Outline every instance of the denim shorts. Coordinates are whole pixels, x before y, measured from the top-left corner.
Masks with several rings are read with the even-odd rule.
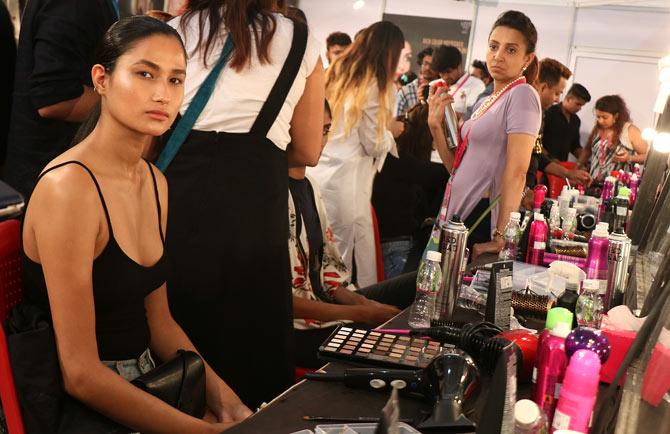
[[[114,371],[129,382],[148,372],[156,366],[149,349],[147,349],[136,359],[132,359],[117,361],[102,361],[103,364]],[[134,434],[141,434],[139,433],[131,433]]]
[[[102,361],[103,364],[114,371],[128,381],[132,381],[141,375],[153,369],[156,365],[150,354],[150,350],[146,349],[137,359],[133,359],[118,361]]]

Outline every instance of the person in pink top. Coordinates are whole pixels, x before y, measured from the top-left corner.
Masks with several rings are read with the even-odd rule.
[[[475,107],[471,118],[464,123],[460,131],[461,142],[455,151],[448,150],[444,130],[444,108],[451,99],[444,88],[431,89],[429,123],[435,144],[445,165],[452,175],[446,189],[442,208],[438,217],[438,225],[457,214],[470,228],[494,199],[501,197],[489,215],[469,237],[469,245],[473,246],[473,258],[485,252],[495,253],[500,251],[504,244],[502,233],[509,219],[510,213],[519,207],[532,150],[541,122],[541,107],[538,95],[531,85],[537,76],[538,64],[535,52],[537,32],[533,24],[527,16],[517,11],[507,11],[496,20],[489,36],[486,63],[494,82],[493,94]]]

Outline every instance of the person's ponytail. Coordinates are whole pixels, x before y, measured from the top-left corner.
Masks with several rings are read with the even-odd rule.
[[[539,71],[539,62],[537,56],[533,56],[533,59],[523,73],[524,77],[526,78],[526,82],[531,85],[537,80]]]
[[[95,128],[100,117],[101,109],[101,105],[100,101],[97,102],[87,117],[78,129],[72,141],[71,147],[80,143],[86,138],[90,135]]]

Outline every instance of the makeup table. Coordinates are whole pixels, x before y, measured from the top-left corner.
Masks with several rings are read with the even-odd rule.
[[[286,434],[305,429],[314,429],[316,425],[340,423],[333,421],[316,422],[303,420],[303,416],[378,417],[388,398],[388,393],[349,388],[338,382],[320,382],[303,380],[276,398],[269,404],[250,418],[227,431],[226,434],[268,433]],[[400,396],[401,419],[421,420],[430,413],[431,405],[416,399],[405,398]],[[385,328],[407,328],[408,308],[384,325]],[[339,373],[345,369],[360,366],[341,362],[330,362],[322,370],[331,373]],[[472,317],[476,312],[463,310],[457,317],[462,315],[463,319]]]
[[[350,388],[339,382],[321,382],[302,380],[276,398],[261,410],[240,424],[226,431],[226,434],[255,434],[259,433],[270,434],[287,434],[305,429],[313,430],[317,425],[340,423],[333,421],[316,422],[303,420],[303,416],[356,417],[378,417],[388,398],[388,394],[384,393]],[[432,406],[419,400],[400,396],[401,419],[422,420],[430,413]],[[408,328],[409,307],[380,328],[397,329]],[[457,308],[455,321],[474,321],[484,319],[477,311]],[[325,365],[323,370],[330,373],[340,373],[349,368],[363,366],[340,362],[332,362]],[[471,265],[480,265],[497,260],[497,255],[483,255]],[[482,390],[486,390],[486,384],[482,384]]]

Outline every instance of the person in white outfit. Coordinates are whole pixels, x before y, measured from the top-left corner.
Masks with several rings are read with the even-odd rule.
[[[378,282],[376,266],[371,204],[372,183],[375,175],[383,165],[387,153],[395,151],[395,142],[390,130],[394,73],[404,44],[404,35],[397,26],[389,22],[382,21],[373,24],[361,32],[345,55],[337,59],[327,71],[326,80],[326,96],[333,109],[333,127],[329,141],[316,167],[308,169],[308,174],[319,184],[334,234],[336,243],[349,270],[355,262],[358,287],[364,287]]]

